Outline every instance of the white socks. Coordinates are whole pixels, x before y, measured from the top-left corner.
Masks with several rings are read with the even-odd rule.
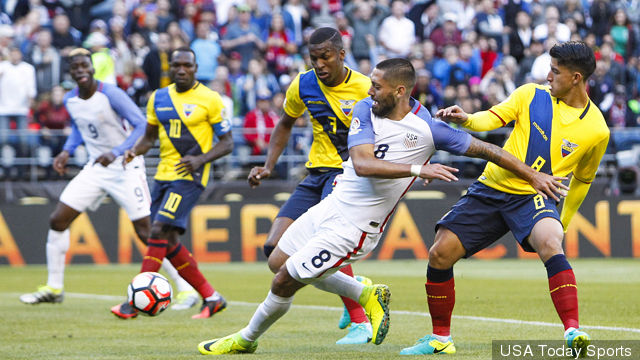
[[[69,247],[70,241],[70,234],[69,229],[61,232],[50,229],[47,236],[46,251],[48,275],[47,285],[55,289],[63,289],[64,276],[65,260],[66,253]]]
[[[365,286],[365,285],[359,282],[353,277],[339,271],[328,277],[320,280],[313,283],[314,286],[319,289],[353,299],[354,301],[359,302],[359,298]]]
[[[258,307],[248,325],[240,331],[242,338],[248,341],[256,341],[268,328],[288,311],[294,298],[293,296],[288,298],[278,296],[269,291],[269,292],[266,298]]]
[[[168,259],[164,258],[162,264],[162,268],[167,274],[176,286],[177,288],[177,292],[188,291],[195,291],[193,287],[180,276],[178,272]]]

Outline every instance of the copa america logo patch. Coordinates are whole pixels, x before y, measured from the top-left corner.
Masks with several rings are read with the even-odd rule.
[[[190,115],[197,106],[198,105],[192,104],[184,104],[183,106],[184,112],[187,118],[188,117],[190,116]]]
[[[360,122],[359,118],[356,117],[352,119],[352,120],[350,128],[349,135],[355,135],[359,133],[362,129],[360,127]]]
[[[418,136],[412,133],[407,133],[404,139],[403,143],[406,148],[409,149],[413,148],[417,146],[418,138]]]
[[[563,142],[561,147],[562,151],[562,156],[563,158],[571,154],[578,146],[578,144],[572,143],[570,141],[563,138],[562,141]]]
[[[357,100],[339,100],[341,109],[343,113],[347,116],[350,114],[356,101]]]

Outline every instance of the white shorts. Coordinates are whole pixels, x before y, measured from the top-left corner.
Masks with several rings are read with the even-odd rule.
[[[94,165],[90,162],[68,184],[60,196],[60,201],[77,211],[83,212],[88,209],[93,211],[97,209],[104,197],[108,194],[120,206],[125,209],[132,222],[150,215],[150,195],[145,173],[144,166],[133,167],[128,165],[126,169],[111,166],[106,168],[99,164]]]
[[[286,262],[287,269],[290,275],[297,280],[304,283],[310,283],[319,278],[329,276],[345,266],[366,257],[378,244],[381,234],[364,232],[344,218],[335,208],[332,198],[328,197],[310,209],[299,218],[287,229],[278,243],[278,247],[285,253],[290,256]]]

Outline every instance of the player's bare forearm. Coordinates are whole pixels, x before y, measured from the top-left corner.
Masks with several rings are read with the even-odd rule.
[[[140,155],[144,154],[149,151],[154,144],[158,137],[158,126],[147,124],[144,135],[138,139],[132,150],[135,155]]]
[[[355,146],[350,149],[350,156],[352,160],[356,174],[362,177],[387,178],[401,178],[414,176],[411,172],[412,165],[416,165],[420,166],[419,177],[427,180],[436,179],[447,181],[455,181],[459,180],[452,174],[459,170],[440,164],[400,164],[378,159],[374,155],[374,144],[364,144]]]
[[[296,119],[284,113],[283,114],[280,120],[272,132],[268,148],[266,161],[264,167],[272,171],[278,159],[283,152],[290,138],[293,126]]]
[[[219,140],[207,153],[203,154],[203,164],[209,162],[214,161],[232,152],[233,148],[233,140],[231,131],[230,131],[219,137]]]
[[[545,197],[549,196],[558,202],[560,200],[556,194],[562,194],[561,189],[568,190],[567,186],[561,183],[561,181],[567,179],[562,177],[558,177],[538,172],[521,161],[511,154],[499,147],[495,145],[481,141],[473,137],[465,156],[481,158],[494,163],[499,166],[510,171],[530,184],[534,189],[538,193]]]

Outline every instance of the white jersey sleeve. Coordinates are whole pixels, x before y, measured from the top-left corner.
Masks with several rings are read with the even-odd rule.
[[[457,153],[465,153],[471,140],[470,135],[452,128],[442,122],[434,122],[427,111],[420,111],[421,106],[414,106],[414,111],[409,112],[403,119],[397,121],[375,116],[371,111],[372,100],[366,97],[355,106],[348,140],[349,148],[360,144],[373,143],[375,157],[385,161],[404,164],[427,164],[433,153],[439,148]],[[398,202],[411,186],[416,178],[412,177],[389,179],[359,177],[356,173],[351,159],[343,163],[344,173],[339,178],[336,186],[329,197],[334,201],[339,212],[352,223],[367,233],[382,232],[386,223],[392,214]]]
[[[68,93],[65,97],[65,105],[72,119],[72,135],[65,145],[65,149],[73,151],[78,144],[84,143],[88,153],[90,162],[92,162],[103,153],[112,152],[118,157],[122,155],[125,148],[131,147],[144,132],[145,122],[141,111],[123,91],[113,85],[98,82],[98,90],[88,99],[79,98],[77,88]],[[114,161],[110,166],[122,166],[120,161]],[[142,161],[141,157],[135,162]]]

